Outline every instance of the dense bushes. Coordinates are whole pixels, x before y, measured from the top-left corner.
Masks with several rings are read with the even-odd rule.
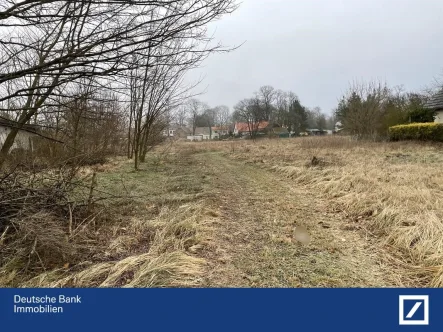
[[[389,135],[390,139],[395,141],[400,140],[413,140],[432,141],[436,141],[443,142],[443,124],[435,123],[413,123],[411,124],[394,126],[389,128]]]

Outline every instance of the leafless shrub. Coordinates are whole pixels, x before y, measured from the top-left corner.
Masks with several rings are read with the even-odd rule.
[[[198,204],[188,207],[164,208],[160,211],[158,216],[149,222],[145,220],[135,218],[125,225],[123,234],[113,238],[108,247],[103,250],[103,255],[109,260],[94,262],[88,261],[83,264],[79,264],[71,271],[56,269],[44,272],[26,282],[25,286],[38,287],[163,287],[189,287],[197,285],[205,270],[206,261],[190,255],[196,247],[203,245],[198,233],[202,228],[200,220],[205,211]],[[116,225],[120,230],[121,226]]]
[[[10,171],[0,179],[0,283],[4,276],[12,272],[21,276],[25,275],[29,276],[58,266],[62,266],[73,257],[77,249],[76,245],[70,242],[70,238],[78,227],[93,212],[88,210],[88,197],[82,181],[76,177],[77,167],[69,167],[65,166],[58,169],[47,169],[43,171],[16,169]],[[86,194],[81,194],[82,190]]]
[[[32,215],[25,215],[24,217],[13,220],[8,230],[12,234],[6,238],[6,243],[2,249],[2,256],[5,261],[0,262],[1,265],[8,265],[13,260],[17,266],[20,265],[26,269],[31,270],[35,268],[42,271],[55,266],[61,267],[75,252],[75,248],[69,243],[67,235],[68,224],[61,222],[59,218],[46,212],[40,212]]]

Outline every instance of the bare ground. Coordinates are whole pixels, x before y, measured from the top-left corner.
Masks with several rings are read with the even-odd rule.
[[[352,225],[339,213],[331,211],[329,202],[319,194],[300,188],[266,169],[228,158],[221,153],[208,152],[193,155],[196,164],[201,165],[202,177],[207,180],[208,186],[207,190],[213,193],[210,203],[219,214],[219,218],[213,225],[214,250],[206,252],[210,267],[203,286],[216,287],[381,287],[402,285],[390,268],[384,264],[373,244],[374,236],[366,236],[365,231]],[[304,246],[293,239],[294,228],[300,224],[307,228],[311,236],[311,243]]]

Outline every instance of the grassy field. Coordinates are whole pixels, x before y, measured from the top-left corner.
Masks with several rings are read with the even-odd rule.
[[[0,269],[0,283],[4,286],[89,287],[389,287],[404,286],[411,287],[443,286],[443,197],[442,146],[416,143],[373,143],[352,141],[345,137],[307,138],[252,141],[194,142],[175,143],[172,148],[160,147],[150,155],[140,171],[134,171],[131,162],[121,158],[103,166],[83,169],[81,175],[87,183],[95,170],[98,182],[93,195],[108,197],[97,205],[95,214],[78,225],[67,237],[55,231],[47,246],[69,249],[53,264],[46,264],[45,257],[40,257],[42,268],[30,272],[19,270],[13,260]],[[309,243],[297,240],[301,230],[306,230],[310,237]],[[33,252],[44,254],[38,247]]]
[[[375,252],[378,262],[390,278],[386,285],[411,286],[426,286],[441,287],[443,282],[443,174],[441,167],[443,163],[443,154],[442,145],[413,143],[382,143],[356,142],[344,137],[319,137],[313,138],[249,142],[227,142],[219,143],[217,148],[224,151],[226,156],[233,160],[241,161],[246,165],[253,165],[259,169],[274,173],[276,177],[287,180],[292,188],[297,188],[302,194],[313,196],[313,201],[325,200],[324,207],[328,214],[330,230],[336,230],[339,237],[358,236],[371,247],[370,252]],[[357,239],[356,247],[363,243]],[[209,146],[205,147],[212,150],[214,146]],[[321,219],[321,214],[317,214],[317,218]],[[348,286],[356,284],[346,282]],[[365,260],[364,254],[360,259]]]

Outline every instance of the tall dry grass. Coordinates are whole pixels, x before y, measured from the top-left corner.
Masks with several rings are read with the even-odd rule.
[[[103,253],[103,262],[90,262],[86,261],[78,265],[70,272],[63,269],[57,269],[38,275],[25,283],[24,287],[188,287],[198,285],[204,272],[205,260],[191,255],[204,241],[200,234],[204,225],[200,224],[200,218],[204,213],[202,206],[193,204],[192,206],[183,206],[176,209],[163,208],[155,219],[149,220],[134,218],[128,223],[117,224],[112,227],[110,237]]]
[[[177,186],[177,180],[171,180],[168,173],[177,173],[177,158],[183,159],[181,154],[170,158],[173,165],[168,172],[151,165],[143,171],[133,172],[131,163],[122,160],[103,166],[97,166],[93,170],[81,169],[79,175],[88,184],[98,171],[98,187],[93,187],[92,204],[88,204],[90,196],[89,184],[82,190],[67,191],[62,201],[68,212],[53,213],[53,205],[47,212],[31,201],[32,196],[27,197],[28,206],[38,212],[24,215],[21,210],[12,217],[6,227],[0,228],[0,286],[5,287],[188,287],[200,284],[207,263],[199,254],[209,242],[207,235],[210,230],[211,217],[207,215],[204,203],[193,194],[181,196],[171,190]],[[192,184],[192,172],[181,179]],[[37,199],[41,196],[42,188],[36,187]],[[78,213],[80,208],[84,211],[83,217]],[[87,196],[80,200],[84,190]],[[102,183],[108,183],[104,189]],[[83,201],[87,203],[78,206]]]
[[[256,141],[218,142],[210,146],[200,145],[201,149],[212,149],[216,147],[235,159],[258,164],[291,179],[295,185],[303,186],[310,191],[315,191],[330,199],[330,208],[338,213],[344,213],[349,221],[363,226],[380,238],[381,245],[387,250],[391,262],[399,267],[404,277],[405,285],[419,285],[435,287],[443,287],[443,145],[408,142],[362,142],[339,136],[317,137]]]

